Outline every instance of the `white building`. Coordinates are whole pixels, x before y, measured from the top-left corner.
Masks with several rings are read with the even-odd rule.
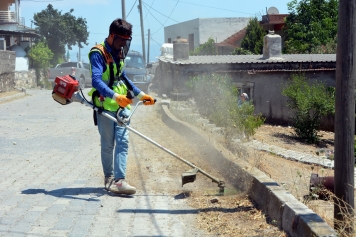
[[[20,0],[0,0],[0,50],[10,50],[16,52],[16,71],[28,70],[28,60],[24,53],[24,49],[30,45],[35,37],[40,36],[34,32],[36,30],[25,26],[25,20],[20,14]],[[12,7],[14,10],[10,11]]]
[[[184,22],[165,27],[164,30],[165,39],[165,43],[173,43],[173,40],[180,38],[184,38],[188,40],[189,44],[189,50],[191,51],[203,44],[207,41],[210,37],[214,39],[215,43],[219,43],[222,42],[234,34],[244,29],[248,24],[250,18],[244,17],[236,17],[234,18],[199,18]]]

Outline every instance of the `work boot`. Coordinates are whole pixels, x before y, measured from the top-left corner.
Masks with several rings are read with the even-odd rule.
[[[131,195],[136,193],[136,188],[128,184],[125,180],[126,179],[119,179],[111,185],[109,190],[114,193],[119,194],[124,194]]]
[[[104,180],[104,184],[105,190],[110,191],[110,187],[114,182],[114,177],[112,176],[108,176],[110,177],[105,177]]]

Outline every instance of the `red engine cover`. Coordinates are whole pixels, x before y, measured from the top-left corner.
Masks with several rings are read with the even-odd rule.
[[[78,91],[79,84],[77,80],[73,77],[70,75],[66,75],[62,77],[56,77],[54,83],[55,81],[55,85],[53,91],[53,92],[63,97],[68,100],[71,99],[74,92]]]

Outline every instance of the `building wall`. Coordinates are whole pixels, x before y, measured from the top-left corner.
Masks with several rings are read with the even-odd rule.
[[[9,51],[0,50],[0,92],[3,92],[13,90],[15,85],[15,61],[16,59],[15,52]]]
[[[235,18],[199,18],[169,26],[164,28],[165,36],[165,43],[168,43],[168,39],[170,38],[172,43],[174,39],[178,37],[182,38],[189,39],[189,34],[194,34],[194,49],[205,43],[211,37],[217,42],[221,42],[235,33],[246,27],[250,19],[251,18],[245,18],[237,17]]]
[[[180,23],[174,25],[168,26],[164,28],[165,42],[166,43],[173,43],[173,39],[174,40],[178,37],[182,38],[187,39],[189,38],[189,34],[193,34],[194,36],[194,47],[200,46],[199,45],[199,18]],[[169,37],[171,40],[171,42],[168,41]]]
[[[239,17],[235,17],[237,18],[208,18],[200,19],[199,26],[200,40],[199,44],[203,44],[210,38],[208,37],[212,37],[215,41],[217,43],[221,42],[237,32],[238,32],[247,26],[250,19],[251,18],[243,17],[245,18]]]

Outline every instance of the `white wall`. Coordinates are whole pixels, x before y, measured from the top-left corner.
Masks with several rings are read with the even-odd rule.
[[[28,58],[22,57],[16,57],[15,71],[28,71],[29,67]]]
[[[208,37],[212,37],[215,41],[217,43],[221,42],[244,28],[248,25],[250,18],[242,18],[238,17],[240,18],[206,18],[200,19],[200,25],[199,29],[200,35],[200,40],[199,44],[203,44],[210,38]]]
[[[234,18],[199,18],[165,27],[164,29],[165,35],[165,43],[167,43],[169,37],[172,41],[179,36],[188,40],[189,34],[194,34],[194,48],[195,48],[204,43],[211,37],[215,40],[216,43],[222,42],[222,41],[246,27],[250,19],[251,18],[247,18],[238,17]]]
[[[168,26],[164,28],[165,42],[166,43],[168,43],[168,38],[171,38],[172,42],[171,43],[178,37],[183,38],[188,40],[188,35],[190,34],[194,34],[194,45],[195,47],[199,46],[199,18],[192,20],[180,23],[174,25]]]

